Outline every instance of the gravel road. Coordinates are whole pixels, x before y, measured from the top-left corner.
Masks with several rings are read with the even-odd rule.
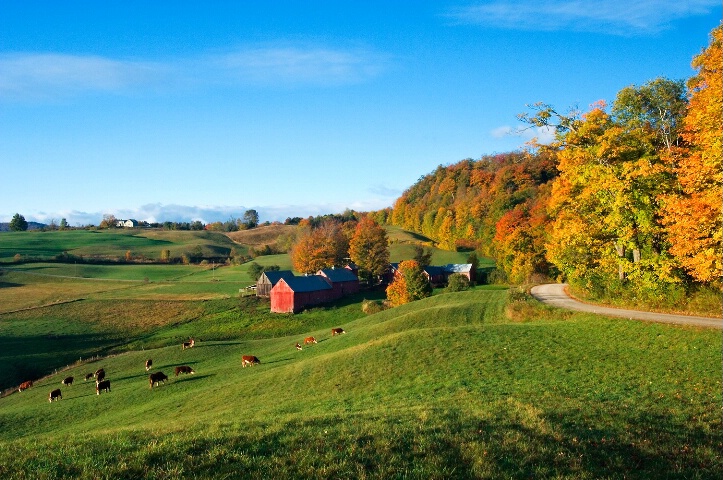
[[[531,293],[537,300],[556,307],[611,316],[648,321],[723,329],[723,319],[717,318],[657,313],[600,306],[583,303],[572,298],[564,291],[568,284],[545,284],[533,287]]]

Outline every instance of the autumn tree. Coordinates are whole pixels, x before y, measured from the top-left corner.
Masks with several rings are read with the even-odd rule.
[[[300,235],[290,252],[293,266],[296,271],[303,273],[314,273],[320,269],[341,266],[348,253],[349,245],[347,238],[344,234],[340,224],[333,220],[328,220],[316,228],[304,227],[305,233]]]
[[[351,259],[359,268],[361,276],[368,279],[376,278],[384,274],[387,270],[389,266],[389,252],[387,235],[385,230],[370,216],[364,216],[356,225],[355,232],[349,243],[349,254]]]
[[[703,52],[694,58],[692,65],[698,73],[688,81],[690,95],[689,106],[683,122],[683,137],[687,147],[676,152],[672,157],[673,169],[677,176],[678,189],[665,198],[663,222],[671,241],[670,251],[692,277],[703,283],[720,285],[723,268],[723,250],[722,246],[723,224],[721,201],[723,190],[723,134],[721,130],[721,120],[723,116],[723,54],[722,47],[723,27],[719,26],[712,31],[709,45]]]
[[[102,220],[99,225],[99,228],[103,229],[110,228],[115,228],[117,224],[117,220],[115,216],[112,214],[104,214]]]
[[[414,260],[400,262],[397,273],[393,281],[388,287],[386,291],[388,299],[393,306],[397,306],[427,297],[431,294],[432,289],[423,271],[422,267]]]

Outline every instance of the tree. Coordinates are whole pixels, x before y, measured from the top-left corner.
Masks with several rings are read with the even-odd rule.
[[[253,209],[249,209],[244,213],[243,220],[246,225],[248,229],[256,227],[259,223],[259,215],[257,211]]]
[[[26,231],[28,228],[28,223],[22,214],[16,213],[12,218],[10,222],[9,227],[11,231]]]
[[[389,256],[388,241],[386,232],[371,216],[365,216],[356,225],[355,232],[350,241],[349,246],[349,252],[351,260],[358,265],[361,275],[365,278],[370,279],[383,275],[387,270],[389,266]]]
[[[344,234],[339,223],[333,220],[327,220],[316,228],[306,230],[297,240],[290,253],[295,270],[302,273],[314,273],[321,269],[342,266],[343,260],[347,257],[349,246],[348,240]]]
[[[117,220],[115,216],[111,214],[104,214],[103,219],[99,225],[99,228],[104,229],[111,228],[115,228],[117,224]]]
[[[397,306],[427,297],[431,294],[432,289],[420,265],[414,260],[400,262],[396,276],[386,291],[388,299],[393,306]]]
[[[470,284],[469,280],[466,276],[461,274],[456,273],[449,276],[447,286],[444,291],[451,292],[456,292],[468,290],[470,288]]]
[[[679,182],[678,189],[666,197],[663,220],[671,244],[670,251],[692,277],[700,282],[720,285],[723,272],[723,217],[721,211],[721,192],[723,188],[723,143],[721,131],[721,119],[723,115],[723,78],[721,74],[723,67],[723,25],[712,30],[709,46],[693,60],[692,65],[698,73],[688,81],[690,96],[689,106],[684,122],[683,138],[688,146],[672,156],[673,169]]]
[[[67,220],[64,218],[62,218],[59,225],[59,229],[62,230],[66,230],[68,227]]]
[[[414,253],[413,261],[414,259],[419,265],[423,266],[427,266],[431,264],[432,251],[423,247],[423,246],[419,244],[415,244],[413,247]]]

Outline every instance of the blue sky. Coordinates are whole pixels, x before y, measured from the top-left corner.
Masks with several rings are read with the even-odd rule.
[[[255,208],[263,221],[354,210],[373,210],[390,206],[403,190],[437,166],[520,148],[529,138],[508,134],[517,127],[515,115],[541,100],[563,110],[575,106],[585,109],[596,100],[612,101],[621,88],[662,76],[680,80],[692,76],[691,59],[707,45],[709,32],[721,22],[721,0],[655,0],[563,1],[559,0],[298,2],[259,1],[49,2],[0,0],[0,221],[8,221],[16,211],[33,221],[67,220],[71,225],[99,224],[104,214],[150,221],[224,221]]]

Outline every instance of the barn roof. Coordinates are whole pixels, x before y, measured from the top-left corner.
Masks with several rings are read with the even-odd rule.
[[[289,278],[285,278],[284,282],[289,286],[292,291],[299,293],[332,289],[331,285],[321,276],[317,275],[311,275],[307,276],[296,276]]]
[[[472,263],[468,264],[447,264],[443,269],[448,273],[469,273],[472,268]]]
[[[439,266],[426,266],[422,269],[430,276],[439,276],[444,275],[444,268]]]
[[[267,271],[263,272],[263,273],[272,285],[272,286],[276,284],[280,279],[287,279],[295,277],[292,271],[288,270],[280,270],[276,271]]]
[[[332,268],[333,269],[322,269],[317,272],[318,275],[323,275],[333,282],[339,282],[358,281],[358,278],[352,271],[345,268],[336,269]]]

